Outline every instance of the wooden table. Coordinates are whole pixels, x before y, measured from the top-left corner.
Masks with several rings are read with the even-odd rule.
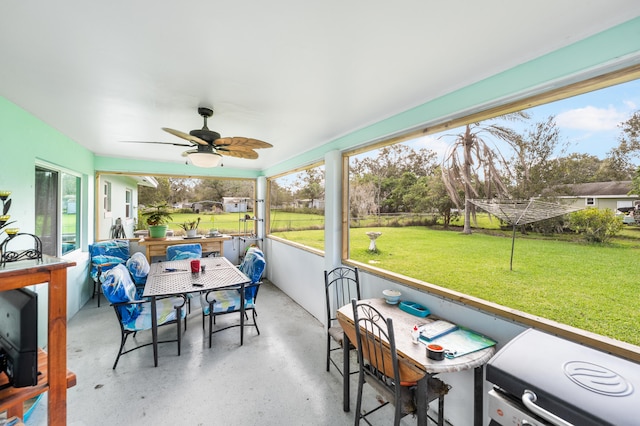
[[[393,319],[393,324],[400,369],[401,379],[408,381],[417,381],[417,424],[421,426],[427,426],[428,377],[432,375],[474,369],[474,425],[479,426],[483,425],[483,413],[484,379],[483,375],[484,365],[494,354],[496,348],[492,347],[451,359],[447,358],[441,361],[430,360],[426,355],[426,346],[421,343],[416,344],[412,342],[411,331],[414,325],[429,322],[431,318],[420,318],[399,309],[397,305],[388,305],[383,298],[360,300],[378,309],[383,316]],[[352,305],[348,304],[340,308],[337,313],[337,317],[344,331],[344,337],[343,348],[349,348],[349,342],[356,342]],[[344,411],[349,411],[350,400],[349,381],[347,374],[343,380],[343,399]],[[349,350],[344,350],[343,371],[349,371],[350,365]]]
[[[205,272],[191,273],[190,267],[191,259],[164,262],[151,264],[144,290],[143,297],[151,297],[152,321],[152,334],[154,354],[154,363],[157,367],[157,330],[156,297],[186,294],[196,292],[203,292],[237,286],[240,287],[242,300],[244,300],[244,285],[251,283],[250,279],[227,259],[223,257],[201,258],[199,263],[205,267]],[[242,304],[240,314],[241,330],[244,331],[244,304]],[[201,286],[194,286],[194,284],[201,284]]]
[[[196,243],[202,245],[202,253],[213,252],[219,252],[219,256],[224,256],[223,251],[224,241],[232,239],[230,235],[222,235],[218,237],[202,237],[196,238],[170,237],[158,239],[143,238],[137,243],[140,245],[146,247],[146,254],[147,260],[151,263],[152,257],[166,257],[166,247],[179,244],[187,244]]]
[[[0,291],[14,289],[42,283],[48,283],[48,349],[47,353],[40,351],[38,358],[38,368],[43,374],[39,378],[36,386],[19,388],[8,388],[0,391],[0,411],[7,410],[7,417],[16,416],[23,417],[23,402],[48,390],[48,424],[53,425],[66,425],[66,389],[76,384],[76,376],[67,370],[66,347],[67,303],[66,293],[67,279],[67,268],[75,265],[75,263],[44,255],[43,261],[33,260],[26,260],[8,263],[0,269]]]

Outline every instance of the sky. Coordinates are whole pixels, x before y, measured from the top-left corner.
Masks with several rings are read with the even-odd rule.
[[[585,153],[594,155],[601,159],[605,158],[608,151],[618,145],[618,138],[621,133],[618,125],[630,118],[633,113],[640,110],[640,80],[636,80],[537,107],[527,110],[530,114],[532,119],[529,124],[519,126],[509,123],[511,127],[517,130],[524,130],[536,122],[545,121],[549,115],[554,115],[557,126],[560,131],[561,142],[568,142],[567,153]],[[440,160],[450,142],[438,138],[439,134],[423,136],[409,143],[414,148],[424,147],[436,152]],[[450,130],[446,134],[457,133]]]

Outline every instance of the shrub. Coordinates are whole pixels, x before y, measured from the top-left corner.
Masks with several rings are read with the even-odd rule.
[[[588,242],[598,242],[602,243],[606,242],[621,231],[623,227],[623,222],[617,218],[612,210],[608,209],[601,210],[596,208],[589,208],[570,214],[570,229],[576,232],[583,234],[585,238]]]

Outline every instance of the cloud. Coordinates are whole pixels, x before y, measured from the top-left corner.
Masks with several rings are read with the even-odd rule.
[[[618,111],[615,107],[611,106],[605,109],[592,106],[569,110],[558,114],[555,119],[558,126],[571,129],[589,131],[608,131],[617,129],[618,124],[624,121],[627,117],[625,113]]]
[[[425,135],[412,140],[406,144],[410,146],[415,149],[426,148],[436,153],[438,162],[443,158],[447,150],[449,143],[442,139],[435,138],[431,135]]]

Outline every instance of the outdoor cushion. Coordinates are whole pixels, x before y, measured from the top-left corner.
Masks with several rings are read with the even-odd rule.
[[[214,313],[231,312],[238,311],[241,309],[240,300],[240,290],[220,290],[214,292],[209,296],[209,300],[213,299],[214,301],[213,307]],[[210,306],[206,299],[206,293],[202,293],[200,297],[202,307],[204,315],[209,315],[210,311]],[[254,308],[254,297],[249,298],[245,298],[245,309]]]
[[[262,277],[266,264],[263,252],[258,247],[250,247],[246,253],[243,261],[239,267],[240,271],[244,273],[251,281],[251,283],[258,283]],[[254,298],[258,287],[251,287],[246,290],[245,297],[248,300]]]
[[[130,275],[128,270],[124,265],[120,264],[107,271],[104,275],[104,280],[102,284],[103,292],[106,298],[113,304],[137,301],[136,294],[136,287]],[[122,323],[125,330],[133,331],[151,329],[151,302],[141,302],[139,303],[126,304],[116,306],[122,319]],[[176,312],[174,306],[183,304],[183,299],[179,297],[159,299],[156,301],[158,326],[176,319]],[[187,312],[181,310],[183,320]]]
[[[173,298],[156,299],[156,313],[158,326],[176,320],[176,309],[173,307],[183,304],[184,300],[178,296]],[[127,322],[123,322],[124,330],[135,331],[151,329],[152,325],[151,316],[151,302],[145,302],[138,305],[140,309],[137,316]],[[186,315],[186,311],[182,308],[181,313],[181,319],[185,319]]]
[[[202,246],[199,244],[180,244],[178,245],[168,246],[166,250],[166,256],[167,260],[176,260],[193,259],[197,259],[202,257]]]
[[[135,252],[126,262],[126,266],[130,273],[133,278],[135,284],[140,285],[144,285],[146,282],[148,274],[150,270],[150,266],[145,255],[139,252]]]
[[[102,286],[103,293],[109,302],[113,304],[137,300],[136,291],[136,287],[127,268],[123,264],[119,264],[110,269],[101,276]],[[130,305],[122,305],[117,307],[122,317],[123,323],[128,323],[135,320],[142,308],[140,304],[132,304]]]
[[[89,245],[89,253],[91,260],[91,269],[90,273],[94,281],[97,280],[98,272],[98,266],[100,266],[103,273],[108,270],[119,264],[125,263],[129,257],[129,240],[108,240],[106,241],[102,241]]]

